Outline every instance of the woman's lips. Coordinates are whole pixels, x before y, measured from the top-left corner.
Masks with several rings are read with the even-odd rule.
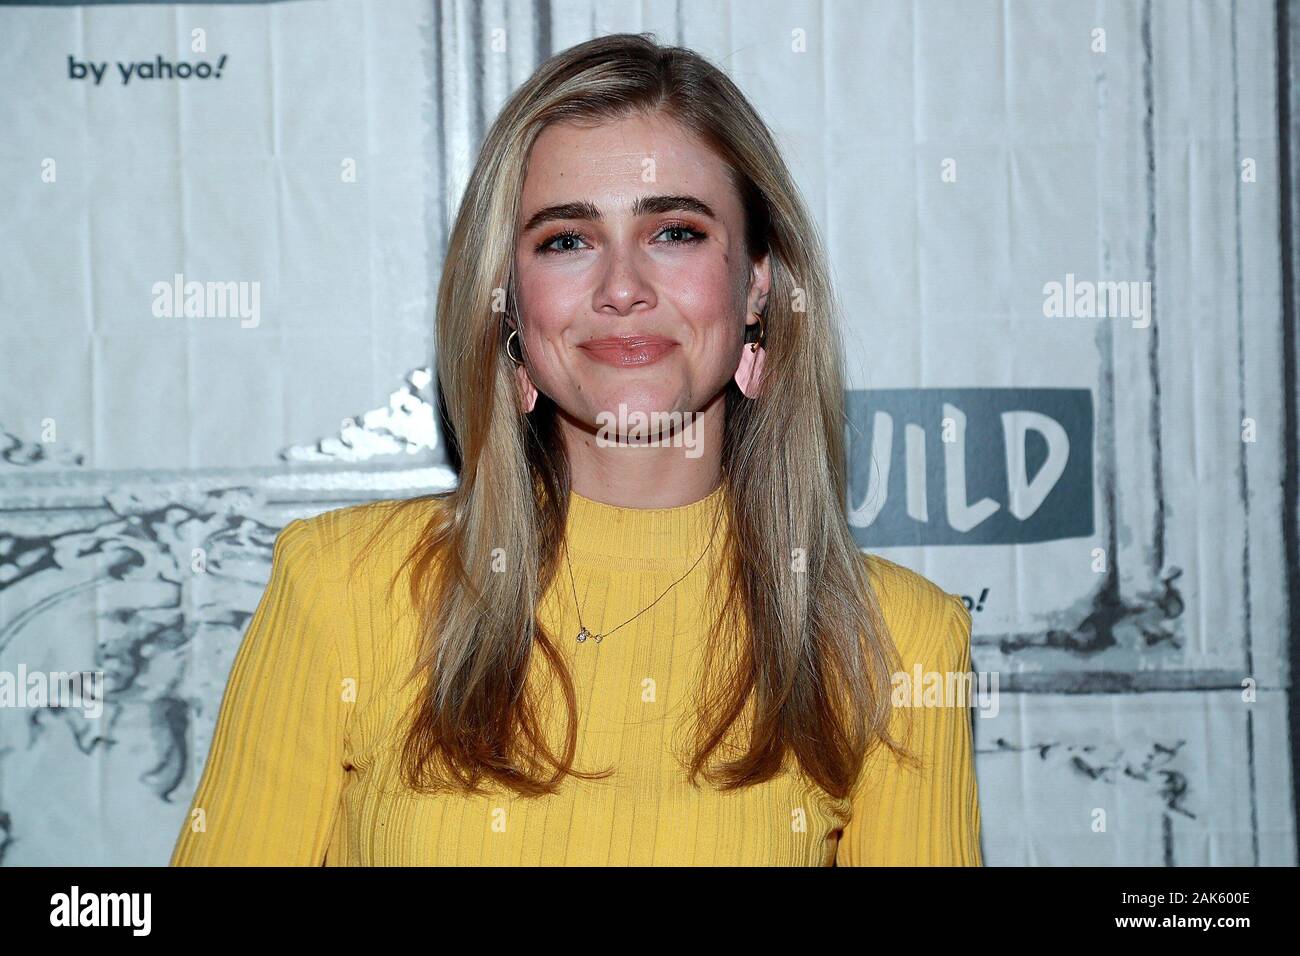
[[[653,364],[679,344],[671,339],[652,336],[634,336],[619,338],[604,338],[583,343],[580,347],[590,358],[601,363],[621,367],[633,367]]]

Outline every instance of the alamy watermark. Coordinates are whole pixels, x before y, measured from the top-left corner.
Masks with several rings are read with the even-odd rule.
[[[0,707],[17,708],[81,708],[88,719],[95,719],[102,715],[104,696],[104,671],[48,672],[28,671],[25,665],[19,665],[17,672],[0,671]]]
[[[1049,281],[1043,287],[1043,315],[1050,318],[1070,317],[1089,318],[1132,318],[1132,327],[1144,329],[1150,326],[1152,315],[1152,289],[1150,281],[1104,281],[1076,280],[1074,273],[1066,273],[1065,282]]]
[[[155,282],[150,289],[153,296],[152,315],[162,318],[240,318],[240,328],[256,328],[260,322],[260,281],[186,281],[183,274],[176,273],[171,282],[161,281]]]
[[[983,718],[996,717],[1000,709],[998,688],[999,678],[998,672],[951,672],[925,671],[918,662],[911,671],[896,671],[891,678],[891,701],[895,707],[948,707],[967,708],[974,706]]]
[[[618,412],[604,411],[597,414],[597,447],[669,447],[686,448],[686,458],[699,458],[703,453],[703,419],[699,412],[656,412],[629,411],[626,403],[619,403]]]

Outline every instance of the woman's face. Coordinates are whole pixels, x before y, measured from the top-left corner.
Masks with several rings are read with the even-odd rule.
[[[527,374],[533,384],[581,426],[598,427],[601,413],[638,412],[701,412],[721,397],[740,360],[744,328],[765,305],[769,282],[767,258],[751,263],[744,248],[744,211],[723,162],[702,142],[675,121],[662,115],[638,115],[589,129],[561,122],[544,129],[533,146],[523,189],[519,235],[516,244],[516,294]]]

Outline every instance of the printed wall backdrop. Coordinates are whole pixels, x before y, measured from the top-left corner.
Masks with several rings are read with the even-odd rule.
[[[975,670],[999,691],[973,708],[985,858],[990,865],[1296,864],[1290,654],[1297,577],[1294,16],[1286,0],[929,0],[872,2],[503,0],[304,0],[246,4],[37,4],[0,7],[0,414],[0,862],[7,864],[165,864],[199,777],[231,662],[266,581],[275,533],[294,516],[451,485],[431,379],[433,304],[449,223],[483,133],[507,95],[546,55],[601,33],[645,30],[708,55],[748,93],[774,130],[825,235],[847,320],[851,493],[844,506],[861,545],[928,575],[973,608]],[[102,673],[78,707],[34,693],[42,673]]]

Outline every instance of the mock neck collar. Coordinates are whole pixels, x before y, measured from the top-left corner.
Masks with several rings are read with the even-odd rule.
[[[718,552],[725,538],[727,519],[725,483],[721,483],[713,492],[698,501],[669,508],[629,508],[599,502],[571,491],[568,504],[567,541],[572,560],[593,559],[620,564],[626,561],[648,566],[678,567],[701,557],[712,541],[712,552]]]

